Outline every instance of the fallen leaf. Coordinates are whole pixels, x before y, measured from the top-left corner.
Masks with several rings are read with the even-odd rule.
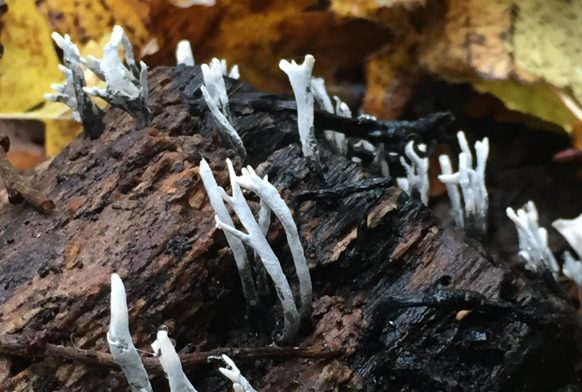
[[[2,39],[4,47],[4,55],[0,67],[0,108],[5,112],[21,112],[29,109],[43,101],[43,94],[50,90],[50,84],[61,80],[62,76],[57,68],[58,60],[50,36],[50,30],[43,17],[36,8],[34,0],[11,0],[7,1],[10,11],[3,18],[4,28],[2,34]]]
[[[82,130],[82,125],[72,120],[47,120],[45,123],[45,145],[46,155],[50,157],[57,154],[71,142]]]
[[[91,41],[100,41],[105,34],[109,33],[116,23],[124,27],[137,53],[150,39],[149,18],[150,0],[126,0],[122,1],[110,0],[93,1],[89,0],[79,0],[75,1],[65,0],[36,0],[37,8],[46,18],[52,31],[56,31],[62,34],[69,34],[75,43],[81,47]]]
[[[6,0],[0,0],[0,37],[1,39],[1,35],[3,26],[2,17],[7,13],[8,9],[8,7],[5,1]],[[0,42],[0,58],[2,58],[4,48],[1,41]]]
[[[155,55],[146,58],[147,64],[174,64],[174,52],[178,41],[182,39],[190,40],[196,63],[209,61],[212,57],[223,57],[231,64],[237,63],[241,71],[241,77],[261,89],[272,91],[290,91],[288,80],[277,65],[281,58],[302,59],[305,54],[312,53],[316,59],[314,74],[325,77],[327,81],[356,79],[361,77],[365,57],[382,47],[389,39],[389,31],[377,23],[351,17],[340,17],[326,10],[313,10],[313,0],[291,0],[255,1],[226,0],[218,2],[215,7],[194,6],[185,10],[167,4],[166,0],[153,0],[151,11],[152,34],[157,37],[160,49]]]

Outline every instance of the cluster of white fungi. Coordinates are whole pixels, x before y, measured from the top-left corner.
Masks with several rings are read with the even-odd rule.
[[[231,161],[226,160],[230,181],[231,196],[217,182],[208,163],[202,158],[199,173],[215,214],[216,226],[223,231],[237,265],[244,295],[251,309],[259,304],[258,288],[260,272],[268,274],[274,285],[283,312],[284,326],[280,342],[295,342],[302,323],[310,318],[312,303],[312,283],[301,239],[290,209],[266,176],[261,179],[249,165],[238,176]],[[74,119],[85,124],[87,117],[100,116],[102,112],[89,97],[96,96],[130,113],[140,128],[152,121],[148,101],[147,65],[135,62],[132,46],[121,27],[115,26],[110,40],[104,47],[102,59],[82,57],[68,35],[53,34],[53,39],[63,51],[63,64],[60,68],[65,77],[65,83],[52,85],[56,93],[46,95],[46,99],[64,103],[72,109]],[[485,172],[489,151],[489,142],[486,138],[474,144],[475,158],[464,133],[458,132],[457,137],[460,149],[456,173],[448,155],[439,156],[441,174],[437,177],[445,184],[451,204],[451,213],[456,226],[477,237],[484,237],[487,229],[488,194],[485,183]],[[518,232],[519,254],[527,269],[537,272],[549,271],[557,280],[561,272],[582,288],[582,215],[572,220],[555,220],[552,226],[566,238],[578,257],[566,252],[561,270],[549,247],[547,230],[538,224],[538,212],[532,201],[519,210],[507,209],[507,215],[514,223]],[[288,76],[295,97],[297,112],[297,124],[303,155],[320,167],[320,154],[314,129],[314,101],[325,111],[343,117],[352,117],[350,107],[334,95],[335,106],[327,93],[324,79],[311,76],[316,58],[307,54],[302,64],[281,60],[278,67]],[[139,354],[134,346],[130,332],[125,288],[119,275],[113,274],[111,278],[111,321],[107,339],[114,361],[120,366],[133,392],[151,392],[152,388]],[[203,83],[201,92],[221,136],[245,160],[247,151],[233,124],[225,78],[239,79],[239,70],[235,64],[229,71],[225,60],[214,59],[208,64],[202,64]],[[411,196],[418,198],[426,206],[429,202],[429,161],[425,144],[409,141],[400,160],[406,176],[396,179],[398,186]],[[184,372],[181,363],[166,329],[161,328],[151,346],[167,377],[171,392],[196,392]],[[277,256],[267,240],[272,214],[276,216],[284,230],[298,280],[299,302],[295,299],[291,286]],[[256,392],[231,359],[223,354],[222,359],[227,366],[218,370],[231,381],[235,392]],[[372,152],[384,176],[389,174],[382,144],[374,145],[365,140],[352,140],[354,145]],[[345,134],[327,130],[323,135],[337,153],[347,157],[350,145]],[[176,48],[177,64],[194,67],[194,59],[189,41],[181,41]],[[103,89],[86,87],[82,66],[86,67],[106,83]],[[259,210],[256,216],[247,201],[243,189],[259,197]],[[247,255],[247,247],[253,250],[256,264],[253,269]],[[243,228],[236,228],[227,204]],[[124,55],[122,62],[119,51],[122,47]],[[359,118],[371,118],[362,113]]]

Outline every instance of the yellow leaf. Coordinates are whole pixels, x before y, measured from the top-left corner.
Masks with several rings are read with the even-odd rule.
[[[97,0],[36,0],[38,8],[44,16],[45,15],[52,29],[62,34],[68,33],[80,47],[92,40],[99,40],[112,29],[113,25],[118,24],[123,26],[138,54],[141,46],[149,41],[150,36],[149,29],[149,18],[150,0]]]
[[[545,83],[520,84],[510,80],[500,80],[496,81],[481,79],[477,79],[472,84],[477,91],[493,94],[503,101],[506,107],[512,110],[531,115],[543,120],[560,126],[569,132],[571,131],[574,124],[578,121],[574,115],[566,107],[560,98],[557,96],[552,87]]]
[[[53,156],[59,153],[64,148],[81,132],[82,128],[80,124],[70,120],[69,121],[63,120],[49,120],[45,122],[45,148],[47,156]]]
[[[10,10],[3,18],[4,26],[2,34],[2,42],[4,46],[4,55],[0,64],[0,107],[3,112],[21,112],[29,109],[43,101],[43,94],[50,91],[50,84],[61,80],[62,76],[57,67],[58,61],[50,35],[50,31],[46,21],[36,8],[34,0],[9,0],[7,3]]]

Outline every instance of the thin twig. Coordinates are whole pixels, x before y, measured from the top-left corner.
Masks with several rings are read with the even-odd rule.
[[[47,357],[72,360],[72,361],[109,367],[115,367],[119,366],[113,361],[112,355],[108,353],[53,344],[12,334],[13,335],[0,335],[0,355],[6,355],[26,357]],[[333,351],[312,347],[248,347],[244,348],[222,348],[208,351],[179,355],[184,369],[192,369],[207,364],[211,358],[225,354],[234,359],[244,360],[253,359],[313,358],[318,359],[329,359],[338,357],[342,355],[343,351]],[[151,357],[141,357],[147,370],[154,374],[161,374],[163,371],[157,358]]]
[[[15,171],[10,162],[7,155],[10,145],[8,137],[4,135],[0,135],[0,176],[3,180],[8,193],[10,203],[14,204],[18,204],[25,200],[42,213],[47,213],[51,211],[55,208],[55,204],[53,200],[45,196],[33,188]]]

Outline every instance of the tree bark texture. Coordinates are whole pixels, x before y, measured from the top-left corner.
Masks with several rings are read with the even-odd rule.
[[[379,181],[359,165],[331,152],[322,142],[323,173],[314,172],[300,153],[293,102],[278,96],[261,93],[236,80],[228,83],[235,129],[239,130],[250,158],[244,163],[222,142],[199,91],[202,77],[198,67],[157,68],[150,72],[150,105],[155,116],[150,128],[136,130],[130,115],[111,108],[105,116],[106,131],[97,141],[79,137],[31,181],[33,186],[56,203],[56,209],[43,215],[28,204],[6,205],[0,212],[0,386],[9,391],[128,391],[120,370],[108,362],[106,337],[109,321],[110,273],[119,272],[127,288],[132,333],[137,348],[148,352],[158,326],[167,324],[191,381],[202,392],[231,390],[217,370],[219,363],[196,353],[229,353],[256,389],[265,391],[505,391],[580,390],[582,339],[579,316],[548,277],[528,275],[488,256],[482,247],[453,228],[440,226],[425,207],[385,181]],[[198,174],[199,160],[208,160],[219,183],[229,190],[225,159],[231,157],[239,171],[242,164],[254,165],[261,176],[266,174],[290,205],[301,234],[314,285],[313,324],[304,328],[297,349],[270,347],[281,326],[282,316],[272,289],[258,310],[246,309],[235,264],[222,232],[215,228],[214,216]],[[400,149],[408,138],[439,140],[443,132],[442,118],[428,120],[429,133],[418,123],[384,123],[345,119],[317,112],[317,130],[336,129],[388,143],[391,149]],[[297,284],[283,230],[275,220],[268,237],[296,289]],[[143,354],[156,391],[168,390],[155,359]]]

